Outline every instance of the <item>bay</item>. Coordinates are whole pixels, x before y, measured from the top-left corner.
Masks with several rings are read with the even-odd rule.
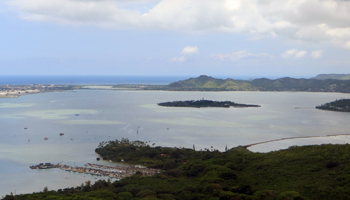
[[[346,113],[325,111],[314,109],[315,106],[342,98],[350,98],[350,94],[330,93],[276,92],[185,92],[151,91],[78,90],[72,91],[27,95],[11,99],[7,98],[0,99],[0,177],[0,197],[10,193],[26,193],[37,192],[48,186],[48,190],[77,186],[86,181],[96,181],[95,177],[89,175],[66,172],[58,169],[42,170],[31,170],[28,166],[42,162],[58,163],[62,161],[67,164],[81,166],[88,162],[115,165],[119,164],[106,161],[96,161],[97,154],[93,151],[100,142],[124,138],[132,140],[150,141],[156,145],[163,146],[192,148],[194,143],[196,150],[208,148],[224,151],[226,144],[228,148],[282,138],[312,136],[324,136],[334,134],[348,134],[350,114]],[[160,102],[182,100],[197,100],[202,98],[217,101],[231,101],[248,104],[260,104],[261,108],[174,108],[156,106]],[[311,138],[307,143],[298,141],[290,142],[284,141],[287,145],[264,144],[272,148],[267,149],[262,146],[258,145],[250,149],[256,151],[269,151],[294,145],[299,143],[303,145],[315,142],[321,138],[315,139]],[[347,137],[342,137],[339,142],[327,137],[320,143],[341,143],[349,141]],[[64,132],[64,137],[58,134]],[[45,136],[50,139],[44,141]]]

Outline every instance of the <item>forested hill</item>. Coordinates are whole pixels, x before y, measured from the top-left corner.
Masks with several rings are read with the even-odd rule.
[[[167,86],[170,88],[176,90],[229,90],[237,90],[250,91],[254,90],[254,89],[249,81],[238,80],[228,79],[222,80],[224,79],[217,79],[209,76],[203,75],[202,75],[197,78],[192,78],[185,80],[172,83]]]
[[[318,106],[315,107],[318,109],[334,111],[350,112],[350,99],[342,99],[338,100],[328,103]]]
[[[350,80],[350,74],[320,74],[315,77],[313,78],[316,79],[322,80],[331,79],[346,80]]]
[[[267,78],[255,79],[251,81],[228,79],[217,79],[206,75],[202,75],[196,78],[192,78],[172,83],[167,86],[167,89],[171,90],[182,91],[203,91],[201,90],[210,91],[297,91],[320,92],[335,92],[350,93],[350,80],[342,80],[328,79],[324,80],[312,79],[301,79],[289,78],[289,77],[272,80]]]

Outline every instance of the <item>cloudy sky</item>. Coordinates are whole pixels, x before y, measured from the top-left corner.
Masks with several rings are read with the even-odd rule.
[[[142,0],[0,0],[0,61],[1,75],[202,75],[236,77],[240,76],[249,77],[311,77],[321,73],[350,73],[350,0],[344,0]]]

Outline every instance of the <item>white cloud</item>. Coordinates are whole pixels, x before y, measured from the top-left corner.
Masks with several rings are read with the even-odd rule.
[[[180,61],[178,62],[183,62],[193,60],[195,55],[199,52],[197,46],[191,47],[192,46],[188,46],[184,47],[184,48],[181,53],[182,56],[174,57],[172,59],[173,62]]]
[[[294,57],[299,58],[304,57],[307,53],[307,51],[301,51],[297,52],[294,56]]]
[[[345,48],[350,49],[350,40],[348,40],[344,45]]]
[[[197,46],[192,47],[188,46],[187,46],[182,50],[181,54],[186,54],[184,55],[193,54],[197,54],[198,52],[198,50]]]
[[[248,57],[272,57],[269,55],[264,53],[260,54],[254,54],[246,51],[246,50],[243,50],[229,54],[211,54],[211,58],[212,57],[216,59],[222,60],[222,61],[226,59],[231,59],[229,60],[235,61]]]
[[[319,50],[311,52],[311,57],[316,59],[322,57],[323,51],[322,50]]]
[[[194,32],[225,32],[249,34],[253,38],[259,38],[275,36],[319,43],[326,42],[342,47],[348,48],[347,42],[350,41],[350,1],[330,0],[226,0],[219,1],[215,0],[135,0],[131,1],[123,0],[50,0],[6,0],[9,5],[16,9],[22,18],[28,20],[54,22],[77,25],[91,25],[121,29],[157,29]]]
[[[284,53],[282,55],[283,58],[300,58],[304,57],[307,53],[307,51],[294,49],[289,49],[291,50],[288,50]]]

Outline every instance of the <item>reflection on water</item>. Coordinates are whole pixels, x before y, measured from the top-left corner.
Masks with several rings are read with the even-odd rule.
[[[236,122],[218,121],[208,120],[204,119],[190,118],[182,118],[180,119],[149,119],[148,121],[154,122],[161,123],[176,125],[181,125],[207,127],[248,127],[253,125],[234,123]]]
[[[76,186],[87,180],[95,181],[94,177],[80,174],[69,173],[61,170],[31,170],[28,166],[42,162],[58,163],[62,161],[69,165],[83,165],[88,162],[92,163],[111,164],[105,161],[96,161],[97,156],[94,151],[100,142],[124,138],[132,140],[150,141],[162,146],[191,148],[194,143],[197,149],[213,148],[223,150],[225,146],[232,147],[282,138],[306,136],[324,136],[334,134],[347,134],[350,127],[350,113],[329,112],[313,109],[315,106],[342,98],[350,98],[350,94],[328,93],[251,92],[176,92],[154,91],[116,91],[82,90],[73,92],[48,93],[22,96],[14,99],[0,99],[0,126],[2,130],[0,136],[0,196],[13,192],[22,193],[37,191],[47,186],[51,189],[55,189]],[[237,103],[254,104],[260,104],[261,108],[173,108],[156,106],[160,102],[183,100],[197,100],[202,98],[218,101],[232,101]],[[265,148],[269,151],[290,146],[296,144],[309,144],[315,142],[338,142],[333,138],[316,138],[310,138],[303,140],[288,140],[250,147],[251,151],[259,151]]]
[[[23,107],[21,108],[26,107],[30,107],[36,104],[32,103],[0,103],[0,108],[16,108]]]
[[[124,122],[113,121],[103,120],[66,120],[61,122],[63,124],[74,124],[78,125],[89,124],[101,125],[114,124],[124,124]]]

